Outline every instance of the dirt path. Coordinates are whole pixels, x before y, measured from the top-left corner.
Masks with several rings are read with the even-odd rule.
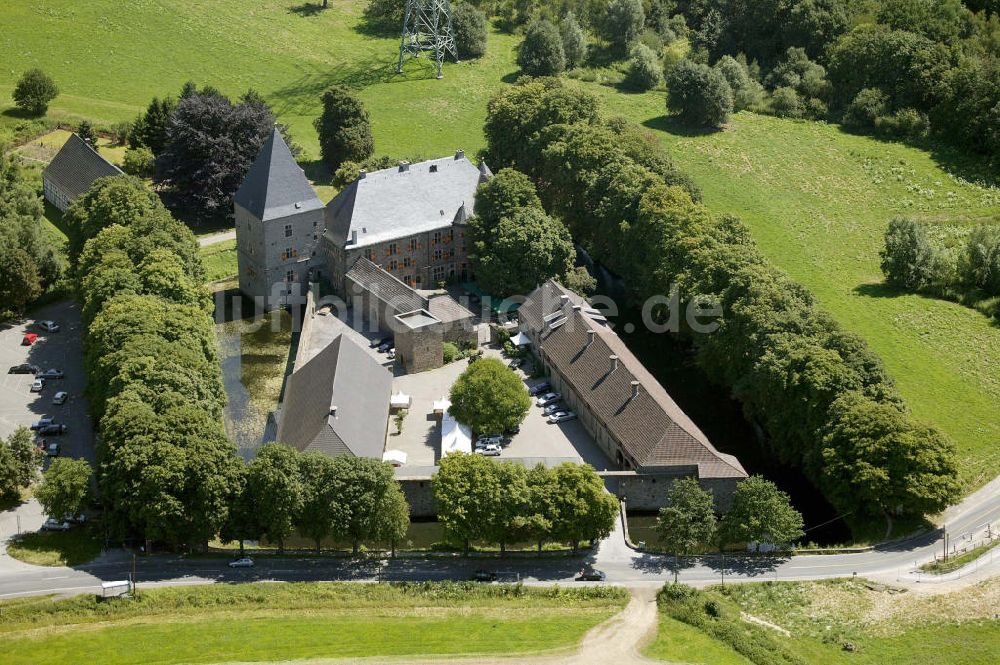
[[[526,665],[623,665],[661,663],[641,656],[640,650],[655,634],[657,624],[656,589],[646,588],[631,589],[632,598],[623,611],[603,622],[589,631],[576,649],[564,651],[558,654],[533,655],[513,654],[507,657],[399,658],[317,659],[286,661],[298,665],[420,665],[508,665],[515,663]]]

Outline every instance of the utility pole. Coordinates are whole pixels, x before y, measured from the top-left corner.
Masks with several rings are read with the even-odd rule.
[[[943,561],[947,563],[948,557],[948,534],[945,526],[943,526]]]
[[[432,53],[436,66],[436,79],[443,79],[442,63],[446,54],[450,54],[458,63],[458,58],[452,25],[450,0],[406,0],[399,56],[396,73],[401,74],[403,70],[403,63],[407,56],[418,57],[425,51]]]

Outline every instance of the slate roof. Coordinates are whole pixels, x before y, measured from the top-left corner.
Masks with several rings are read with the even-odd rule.
[[[262,147],[235,196],[235,202],[262,221],[281,218],[311,210],[317,210],[323,206],[302,170],[298,165],[278,129],[274,128]]]
[[[72,200],[81,195],[99,178],[124,174],[119,168],[108,161],[76,134],[72,134],[50,163],[44,170],[43,177],[51,182]]]
[[[319,451],[331,456],[346,455],[382,459],[388,422],[392,375],[365,350],[342,333],[289,377],[276,440],[305,452]],[[331,413],[335,406],[336,416]]]
[[[453,156],[363,174],[334,198],[326,207],[326,233],[337,246],[348,246],[353,231],[357,231],[357,244],[350,247],[361,247],[465,222],[472,214],[477,186],[493,175],[485,164],[475,165],[460,151]]]
[[[362,287],[384,302],[388,303],[398,312],[409,312],[415,310],[428,308],[427,301],[413,289],[368,259],[361,256],[347,272],[345,277]]]
[[[535,290],[519,310],[520,322],[533,340],[537,352],[543,353],[549,363],[556,367],[642,471],[655,471],[673,467],[696,467],[699,478],[740,478],[748,475],[734,456],[719,452],[607,324],[606,320],[581,297],[551,280]],[[618,368],[612,371],[611,355],[618,357]],[[632,381],[639,383],[638,393],[633,397]],[[594,331],[592,339],[587,331]]]
[[[428,299],[428,311],[436,318],[445,323],[470,319],[474,317],[474,313],[467,308],[448,294],[433,294]]]

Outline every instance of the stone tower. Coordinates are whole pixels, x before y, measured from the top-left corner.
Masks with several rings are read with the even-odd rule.
[[[321,276],[315,250],[324,229],[324,207],[276,127],[265,143],[235,196],[234,206],[240,290],[248,297],[263,299],[264,307],[271,309],[294,303],[306,293],[308,282]]]

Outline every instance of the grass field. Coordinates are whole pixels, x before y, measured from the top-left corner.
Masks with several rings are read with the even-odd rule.
[[[200,253],[205,269],[207,282],[214,282],[237,275],[236,240],[228,240],[199,248]]]
[[[1000,581],[995,580],[955,593],[928,596],[877,585],[860,579],[796,583],[767,583],[735,585],[709,590],[735,602],[733,609],[776,626],[764,629],[776,648],[783,648],[811,665],[836,665],[842,663],[885,664],[913,664],[936,662],[963,665],[984,665],[997,662],[1000,626],[994,615],[1000,595]],[[657,639],[645,650],[648,656],[668,661],[713,664],[750,663],[729,646],[687,625],[663,615]],[[845,651],[844,644],[851,644],[854,651]]]
[[[61,601],[42,599],[0,604],[0,631],[4,644],[4,662],[12,665],[76,662],[81,654],[100,654],[100,661],[107,664],[289,660],[298,658],[486,654],[516,654],[572,647],[589,629],[622,609],[626,594],[616,588],[599,593],[578,590],[435,584],[406,586],[282,583],[177,588],[140,591],[139,598],[100,603],[87,595]]]
[[[482,147],[481,125],[485,116],[485,100],[515,68],[513,60],[514,37],[493,34],[485,58],[446,66],[445,79],[436,81],[426,60],[408,63],[403,75],[395,75],[398,36],[364,34],[360,21],[364,0],[338,1],[322,12],[310,12],[302,0],[267,0],[250,4],[236,0],[101,0],[78,3],[61,0],[40,5],[32,0],[8,0],[0,13],[0,48],[5,56],[0,75],[0,100],[6,100],[22,70],[39,65],[54,77],[63,91],[50,107],[50,118],[74,123],[84,118],[105,125],[134,118],[154,96],[176,95],[186,80],[210,84],[235,97],[252,86],[266,97],[310,158],[318,156],[317,139],[311,123],[319,111],[319,94],[332,82],[364,88],[360,94],[371,112],[378,153],[397,156],[442,155],[461,147],[471,152]],[[8,111],[2,118],[9,125],[21,120]]]
[[[628,94],[597,84],[581,84],[602,95],[607,112],[625,115],[656,132],[681,167],[695,178],[712,210],[740,215],[771,260],[814,292],[822,305],[849,329],[862,334],[885,361],[916,417],[942,428],[960,447],[961,479],[968,490],[1000,473],[1000,372],[1000,330],[982,314],[958,304],[888,291],[881,284],[878,254],[887,220],[900,213],[950,227],[997,219],[1000,214],[1000,191],[970,183],[978,166],[945,152],[932,152],[843,133],[835,126],[740,113],[723,132],[694,136],[665,121],[663,93]],[[313,122],[322,88],[335,81],[357,86],[372,116],[377,152],[405,158],[446,154],[460,146],[471,152],[481,148],[486,99],[514,74],[515,37],[492,33],[486,58],[446,66],[444,81],[435,80],[426,61],[409,63],[403,76],[394,75],[396,37],[367,35],[360,19],[364,0],[344,0],[319,13],[296,0],[268,0],[250,5],[234,0],[96,0],[86,3],[9,0],[0,13],[0,44],[7,64],[0,72],[0,100],[6,98],[21,70],[40,64],[56,78],[64,91],[51,105],[51,118],[74,121],[85,117],[104,124],[133,118],[153,95],[174,94],[188,78],[235,95],[252,86],[264,94],[304,148],[307,161],[318,154]],[[23,120],[0,106],[0,135]],[[321,169],[307,163],[307,172],[315,177]]]
[[[101,542],[89,527],[76,527],[66,532],[39,532],[25,533],[11,541],[7,546],[6,551],[12,557],[30,564],[44,566],[72,566],[89,562],[101,553]]]

